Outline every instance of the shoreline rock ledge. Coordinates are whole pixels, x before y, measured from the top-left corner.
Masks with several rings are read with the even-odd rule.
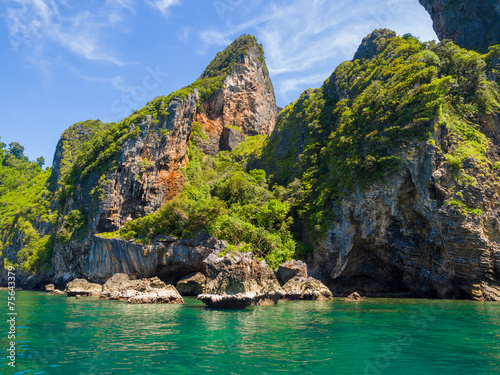
[[[240,309],[252,306],[276,304],[279,299],[291,301],[298,300],[329,300],[333,298],[332,292],[320,281],[307,275],[307,266],[304,262],[292,260],[279,267],[275,272],[271,271],[265,261],[259,262],[252,253],[237,253],[223,257],[212,254],[204,261],[206,280],[205,292],[197,297],[210,308]]]
[[[276,304],[279,299],[283,297],[283,291],[274,274],[264,260],[259,262],[252,253],[241,253],[238,252],[221,257],[215,254],[210,254],[204,261],[204,269],[206,277],[205,293],[196,297],[210,308],[240,309],[251,306]]]
[[[91,296],[114,300],[125,300],[132,304],[151,303],[161,303],[182,304],[184,302],[182,297],[173,285],[166,284],[157,277],[148,278],[133,280],[130,279],[129,275],[121,273],[116,273],[102,285],[90,282],[84,279],[76,279],[68,283],[65,289],[67,296],[73,296],[80,298],[83,296]],[[52,293],[53,285],[49,284],[46,289],[48,293]]]
[[[127,300],[130,304],[151,303],[167,303],[180,304],[184,303],[183,299],[174,286],[166,284],[157,277],[147,278],[135,280],[131,280],[127,274],[117,273],[107,280],[103,287],[101,298],[108,298],[114,300]]]
[[[90,282],[85,279],[78,278],[69,282],[66,286],[64,292],[66,292],[68,296],[100,296],[102,291],[102,285],[95,283]]]

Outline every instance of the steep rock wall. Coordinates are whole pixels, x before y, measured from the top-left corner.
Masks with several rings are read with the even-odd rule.
[[[127,140],[123,146],[118,157],[116,170],[107,174],[103,189],[103,193],[98,209],[96,226],[98,232],[111,231],[118,229],[125,222],[158,210],[165,202],[173,197],[182,189],[183,177],[180,169],[187,164],[187,148],[198,101],[198,92],[196,91],[183,101],[174,100],[169,104],[167,109],[169,114],[165,119],[154,119],[149,116],[140,124],[132,125],[130,131],[134,131],[133,126],[141,128],[138,137]]]
[[[444,166],[435,146],[429,145],[425,150],[409,152],[403,172],[392,176],[390,183],[377,183],[364,192],[358,191],[342,201],[339,207],[335,209],[336,218],[327,233],[324,240],[315,250],[311,257],[309,266],[313,275],[330,280],[329,286],[340,295],[359,289],[367,295],[405,294],[432,297],[457,297],[500,300],[500,206],[495,197],[499,190],[490,190],[490,185],[496,182],[486,178],[475,187],[462,188],[460,192],[467,200],[483,208],[480,216],[462,211],[448,204],[454,197],[456,187],[452,171]]]
[[[314,247],[307,260],[312,275],[323,280],[337,295],[346,295],[356,290],[368,295],[397,295],[500,300],[500,172],[500,108],[496,98],[489,107],[474,107],[482,85],[489,85],[492,97],[499,97],[497,84],[491,76],[491,69],[480,56],[444,43],[431,48],[410,37],[398,38],[389,30],[378,30],[364,39],[353,61],[342,63],[320,89],[306,91],[280,114],[276,128],[264,146],[262,154],[253,161],[252,168],[265,168],[277,183],[287,186],[292,202],[297,202],[297,221],[305,223],[302,238]],[[398,91],[405,83],[395,83],[401,77],[417,77],[416,72],[406,75],[405,70],[418,60],[418,70],[428,69],[436,72],[433,84],[440,85],[449,71],[439,73],[440,61],[443,65],[447,55],[475,55],[479,65],[469,73],[453,73],[452,86],[445,85],[443,91],[456,90],[453,96],[444,94],[431,111],[432,99],[428,97],[408,97],[430,81],[413,82],[408,90]],[[398,163],[377,167],[377,162],[392,159]],[[407,133],[418,122],[426,127]],[[404,101],[412,102],[412,106],[392,105]],[[419,56],[433,56],[426,64]],[[470,111],[461,112],[463,102]],[[418,106],[426,102],[426,108]]]
[[[482,52],[487,52],[489,45],[500,44],[500,3],[496,0],[458,0],[454,1],[446,0],[418,0],[428,12],[433,20],[433,27],[440,40],[445,39],[451,39],[458,45],[464,48],[476,50]]]
[[[171,237],[163,236],[158,238],[150,245],[144,245],[120,239],[110,239],[94,236],[88,240],[85,245],[74,243],[68,245],[68,249],[72,249],[71,258],[67,259],[59,252],[56,257],[55,264],[56,273],[52,274],[50,279],[59,284],[64,284],[75,278],[84,278],[93,282],[102,283],[117,273],[124,273],[134,278],[141,278],[157,276],[165,280],[176,281],[182,277],[192,273],[201,271],[203,267],[203,260],[207,258],[210,253],[222,251],[225,247],[225,243],[209,236],[205,232],[201,232],[192,238],[179,240]],[[71,268],[67,267],[75,264],[74,259],[79,259],[78,266]],[[77,251],[80,245],[80,252]]]

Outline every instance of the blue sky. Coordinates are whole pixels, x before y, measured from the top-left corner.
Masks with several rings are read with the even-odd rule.
[[[119,121],[158,95],[165,95],[195,81],[217,52],[242,34],[254,34],[263,45],[278,105],[283,107],[298,97],[303,90],[321,85],[340,62],[351,59],[363,37],[377,28],[389,28],[400,34],[410,33],[424,40],[436,39],[429,16],[416,0],[270,0],[88,0],[84,1],[58,0],[2,0],[0,11],[0,45],[2,60],[0,74],[2,85],[0,96],[0,138],[5,143],[16,141],[25,146],[25,153],[32,161],[42,155],[50,166],[59,136],[71,124],[88,119],[99,119],[104,122]]]

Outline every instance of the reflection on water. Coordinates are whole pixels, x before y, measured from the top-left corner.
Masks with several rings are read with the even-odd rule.
[[[126,373],[171,374],[272,374],[276,373],[313,374],[497,374],[500,368],[500,304],[463,301],[372,299],[357,303],[330,301],[281,302],[274,306],[256,307],[241,311],[209,310],[193,298],[187,298],[185,305],[131,305],[123,302],[100,300],[96,298],[77,299],[24,291],[18,293],[18,312],[17,337],[18,351],[16,373],[77,374],[121,374]],[[10,373],[4,356],[0,364],[0,373]],[[6,306],[7,293],[0,290],[0,297]],[[1,336],[2,349],[6,347],[6,335]]]

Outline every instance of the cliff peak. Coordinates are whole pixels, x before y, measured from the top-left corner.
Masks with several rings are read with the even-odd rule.
[[[394,31],[387,29],[379,29],[374,31],[363,39],[354,56],[353,60],[361,59],[370,59],[381,52],[387,45],[389,40],[394,37],[396,37],[396,33]]]
[[[255,54],[264,62],[264,55],[262,47],[254,36],[246,34],[239,37],[229,45],[222,51],[217,53],[214,59],[209,64],[200,77],[201,79],[206,78],[225,76],[239,63],[244,62],[244,56],[250,53]]]
[[[263,48],[252,35],[243,35],[217,54],[207,67],[197,82],[209,82],[214,89],[207,95],[199,94],[202,99],[201,110],[196,113],[195,121],[202,131],[194,137],[194,141],[205,153],[213,156],[220,150],[231,150],[247,136],[262,134],[269,134],[273,129],[276,121],[277,111],[273,86],[266,66]]]

